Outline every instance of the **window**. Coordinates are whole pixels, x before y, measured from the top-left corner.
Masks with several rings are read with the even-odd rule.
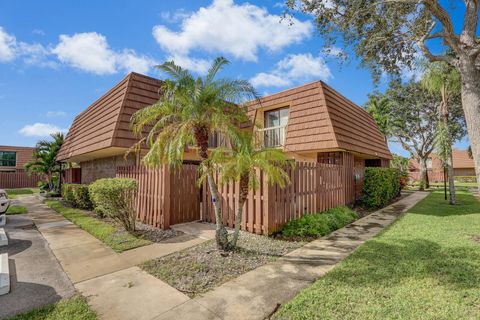
[[[0,167],[15,167],[16,165],[16,152],[4,151],[0,151]]]
[[[426,161],[427,170],[432,170],[432,158],[428,158]]]
[[[279,109],[271,110],[265,112],[264,135],[264,142],[266,147],[272,147],[281,146],[284,144],[285,136],[285,128],[288,122],[289,108],[281,108]]]

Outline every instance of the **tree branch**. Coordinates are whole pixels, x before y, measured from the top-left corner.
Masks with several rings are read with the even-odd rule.
[[[421,0],[421,1],[429,11],[441,24],[445,34],[444,40],[452,47],[453,51],[454,49],[458,54],[459,50],[459,45],[458,47],[459,41],[458,36],[455,34],[452,22],[449,13],[439,4],[438,0]],[[473,1],[479,1],[475,0]]]
[[[454,66],[455,65],[455,61],[453,57],[445,55],[435,55],[430,51],[426,45],[426,41],[431,38],[430,32],[435,28],[436,22],[432,21],[430,26],[425,34],[417,41],[417,45],[429,61],[434,62],[441,61],[446,62]]]
[[[469,47],[473,47],[477,45],[476,38],[477,40],[476,32],[478,24],[478,15],[480,0],[465,0],[466,9],[463,28],[460,38],[461,42]]]

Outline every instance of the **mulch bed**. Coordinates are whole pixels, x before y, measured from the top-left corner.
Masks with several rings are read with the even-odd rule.
[[[141,267],[147,272],[169,284],[190,297],[194,297],[212,289],[251,270],[271,262],[293,250],[302,246],[305,242],[291,242],[278,240],[264,236],[241,232],[238,243],[238,247],[235,251],[226,253],[217,249],[214,241],[212,240],[191,248],[157,259],[146,262]]]

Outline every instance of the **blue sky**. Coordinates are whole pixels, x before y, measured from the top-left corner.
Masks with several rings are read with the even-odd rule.
[[[38,1],[20,1],[1,1],[0,7],[0,145],[30,146],[53,130],[67,130],[75,116],[103,94],[130,71],[136,71],[156,77],[163,78],[152,66],[171,59],[199,73],[203,72],[213,58],[223,55],[232,62],[222,75],[234,78],[250,79],[261,94],[271,93],[314,80],[323,80],[359,105],[365,104],[369,93],[376,89],[385,89],[382,83],[375,89],[369,71],[359,68],[354,56],[349,63],[341,65],[333,54],[322,50],[322,39],[317,35],[311,17],[298,15],[293,26],[281,21],[282,4],[277,0],[251,1],[214,0],[204,1],[102,0],[66,1],[60,0]],[[390,148],[394,152],[407,154],[393,143]],[[467,142],[456,145],[464,149]]]

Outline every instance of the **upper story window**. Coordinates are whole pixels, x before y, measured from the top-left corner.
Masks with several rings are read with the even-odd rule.
[[[0,167],[15,167],[16,165],[16,152],[6,151],[0,151]]]
[[[264,142],[265,147],[274,147],[283,146],[285,141],[285,128],[288,122],[289,110],[287,106],[286,108],[282,108],[266,111],[264,115],[264,129],[262,129]]]

